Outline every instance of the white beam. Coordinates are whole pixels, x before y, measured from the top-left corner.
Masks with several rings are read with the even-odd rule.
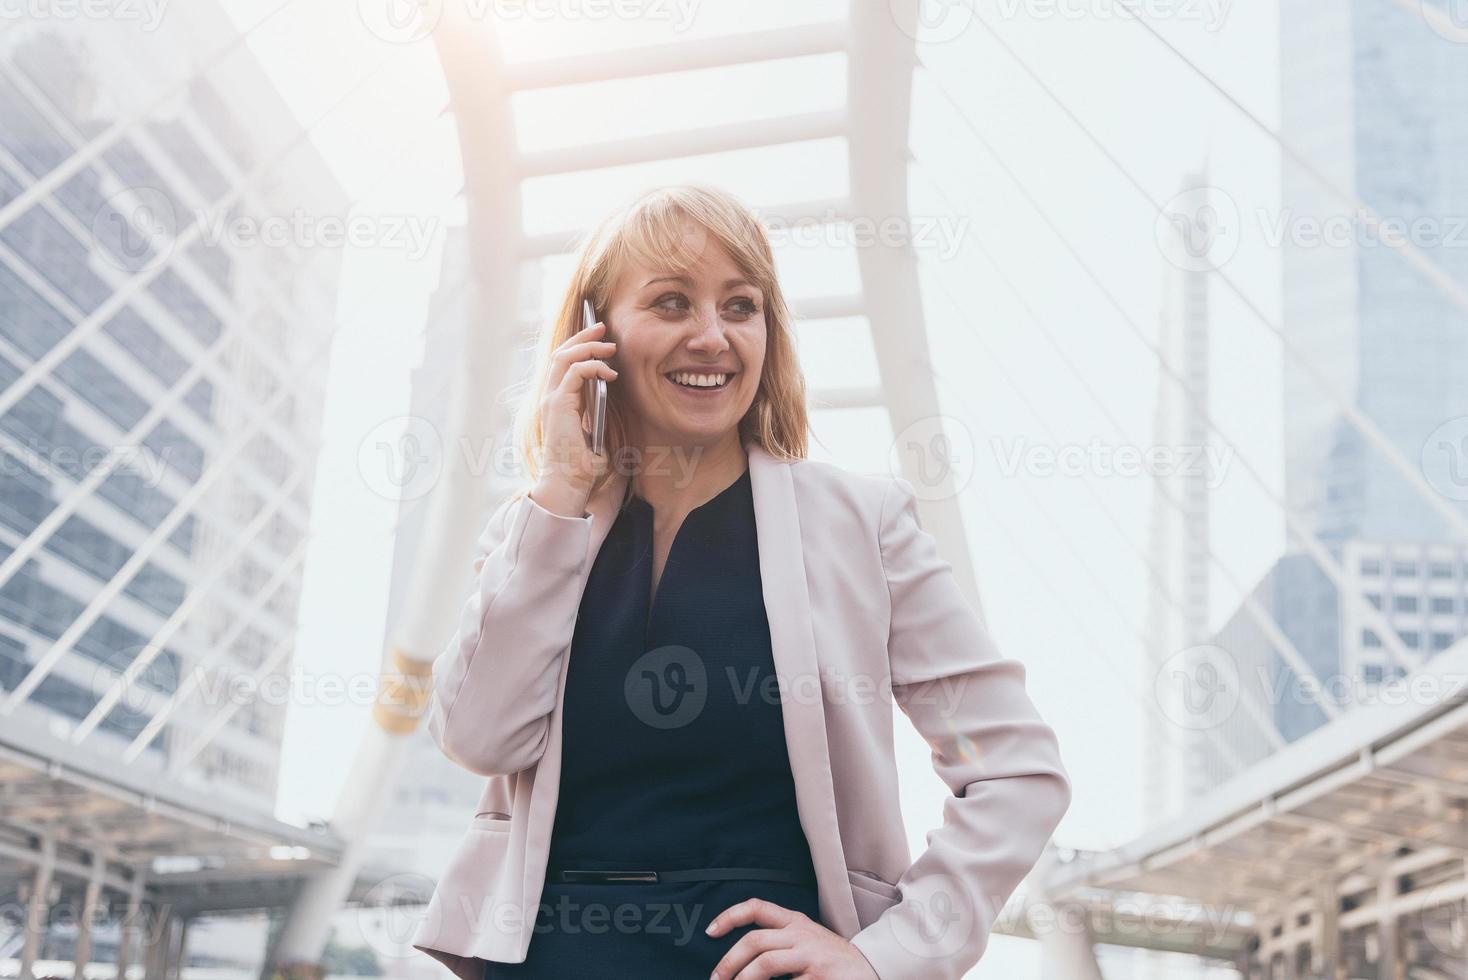
[[[836,21],[636,47],[561,58],[539,60],[504,67],[504,79],[509,89],[526,90],[598,82],[831,53],[846,50],[849,31],[844,21]]]
[[[719,125],[701,128],[685,128],[657,135],[585,144],[521,154],[517,168],[522,179],[621,166],[842,136],[846,133],[848,122],[845,110],[832,110]]]

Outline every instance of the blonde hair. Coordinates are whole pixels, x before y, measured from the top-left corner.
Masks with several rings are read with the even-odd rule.
[[[602,319],[616,281],[630,260],[674,272],[685,272],[698,259],[700,245],[685,240],[686,225],[691,220],[723,247],[744,276],[763,293],[767,341],[760,381],[752,405],[738,424],[741,441],[755,443],[779,459],[801,459],[809,452],[805,381],[795,350],[791,314],[776,276],[772,249],[764,225],[736,197],[721,189],[697,185],[678,185],[645,192],[624,207],[609,214],[581,244],[558,314],[540,334],[534,370],[515,417],[516,440],[530,476],[526,488],[538,478],[544,445],[541,403],[548,388],[552,353],[582,327],[581,298],[588,298]],[[596,481],[593,494],[610,478],[627,440],[625,411],[614,384],[610,386],[605,446],[614,465]]]

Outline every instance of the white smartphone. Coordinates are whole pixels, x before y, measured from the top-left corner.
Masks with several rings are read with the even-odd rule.
[[[585,432],[589,448],[597,455],[602,456],[606,455],[605,438],[605,429],[607,409],[607,379],[600,376],[586,380],[583,395],[583,418],[586,425]],[[594,326],[597,321],[593,307],[589,300],[582,299],[583,330]]]

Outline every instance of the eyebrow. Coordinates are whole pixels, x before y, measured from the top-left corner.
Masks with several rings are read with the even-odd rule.
[[[657,282],[670,281],[678,282],[692,287],[692,280],[684,275],[670,275],[650,279],[644,284],[644,288]],[[742,278],[732,278],[724,282],[722,288],[726,290],[734,288],[741,285],[756,288],[753,284]]]

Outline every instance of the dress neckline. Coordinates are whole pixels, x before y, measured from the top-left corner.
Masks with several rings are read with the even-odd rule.
[[[652,562],[654,531],[652,520],[656,508],[632,490],[630,479],[628,483],[627,502],[629,507],[640,510],[646,518],[646,529],[649,550],[646,579],[648,599],[644,635],[651,630],[662,594],[667,583],[668,574],[676,565],[675,559],[679,550],[679,543],[690,523],[732,496],[735,490],[746,484],[750,479],[750,467],[746,466],[738,478],[708,500],[694,507],[683,519],[673,536],[662,573],[658,577],[655,587],[652,581]]]

